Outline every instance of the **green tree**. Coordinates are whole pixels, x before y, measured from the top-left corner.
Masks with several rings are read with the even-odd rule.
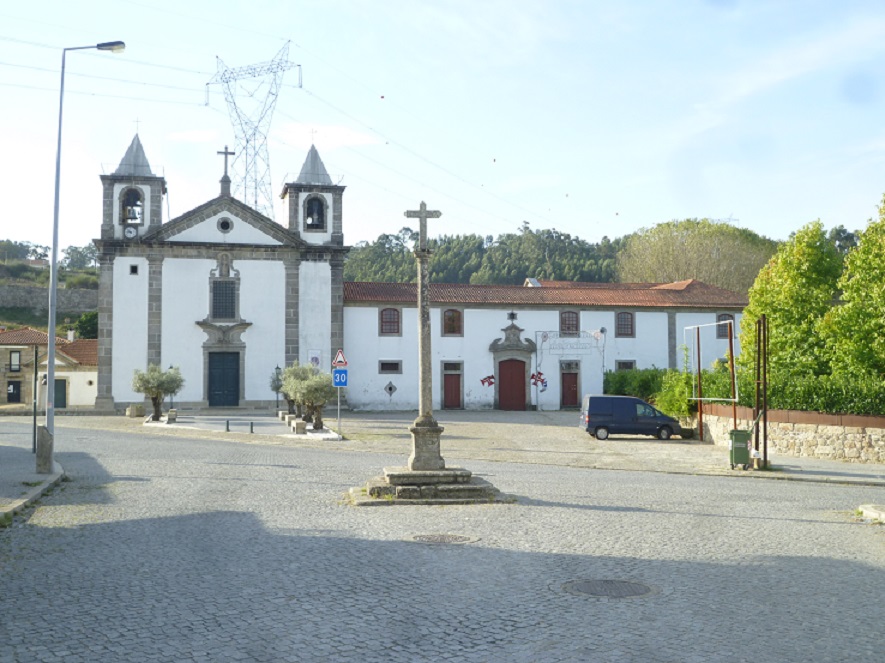
[[[98,339],[98,313],[94,311],[82,314],[74,324],[74,328],[78,337],[85,339]]]
[[[746,229],[737,228],[729,224],[705,219],[687,219],[662,223],[649,229],[644,229],[626,238],[617,258],[618,279],[622,282],[671,282],[693,279],[715,286],[741,293],[747,292],[761,269],[776,251],[778,243]]]
[[[318,369],[309,364],[302,365],[296,360],[282,371],[280,392],[283,396],[287,403],[289,414],[297,414],[299,417],[305,414],[309,415],[309,412],[303,413],[302,410],[304,404],[300,397],[302,384],[318,373]]]
[[[150,398],[153,406],[152,420],[158,422],[161,418],[161,406],[165,396],[177,394],[185,383],[178,367],[174,367],[163,371],[158,365],[150,364],[145,372],[135,369],[132,385],[133,390]]]
[[[62,264],[66,269],[86,269],[94,266],[97,256],[97,248],[93,245],[88,245],[83,247],[70,246],[63,250],[64,256]]]
[[[322,430],[324,426],[323,419],[323,410],[327,402],[334,398],[336,394],[336,389],[331,375],[326,373],[316,373],[308,379],[299,383],[298,391],[296,397],[301,402],[312,418],[314,430]]]
[[[27,259],[30,247],[28,243],[17,242],[10,240],[0,240],[0,257],[5,264],[11,261],[23,261]]]
[[[769,332],[769,368],[772,374],[827,374],[830,368],[824,340],[819,329],[821,322],[833,303],[842,266],[842,259],[833,242],[829,240],[820,221],[815,221],[804,226],[779,248],[775,256],[763,267],[749,291],[749,303],[741,320],[739,365],[751,371],[754,365],[756,340],[755,323],[763,313],[767,315]]]
[[[877,376],[880,380],[885,373],[885,197],[883,197],[878,220],[871,221],[866,229],[860,233],[857,246],[848,252],[843,273],[838,283],[841,293],[841,304],[833,308],[826,317],[822,329],[832,353],[832,369],[834,373],[846,373],[861,376]]]

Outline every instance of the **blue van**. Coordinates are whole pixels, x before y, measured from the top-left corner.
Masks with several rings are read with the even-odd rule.
[[[612,434],[651,435],[663,440],[669,439],[675,434],[687,440],[694,432],[689,430],[684,431],[677,420],[661,412],[641,399],[628,396],[596,395],[584,395],[581,412],[581,425],[589,434],[593,435],[599,440],[605,440]]]

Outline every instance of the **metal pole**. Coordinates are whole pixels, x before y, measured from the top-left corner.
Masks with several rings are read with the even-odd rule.
[[[763,419],[763,466],[767,469],[769,464],[768,455],[768,421],[767,412],[768,408],[767,403],[768,369],[768,353],[769,345],[767,315],[762,314],[763,324],[763,346],[764,350],[763,359]]]
[[[50,270],[47,358],[46,427],[48,433],[46,453],[42,454],[48,461],[48,467],[41,467],[40,458],[38,453],[38,473],[51,473],[53,469],[54,425],[54,404],[56,345],[55,337],[56,329],[58,232],[59,226],[60,187],[60,172],[62,137],[64,88],[66,55],[67,51],[92,49],[120,51],[126,46],[121,42],[108,42],[86,46],[63,49],[61,65],[56,165],[55,174],[53,225]]]
[[[760,413],[761,401],[760,403],[761,395],[760,389],[761,385],[762,347],[762,317],[756,320],[756,353],[754,365],[755,375],[755,396],[753,416],[755,421],[758,417]],[[754,450],[759,451],[759,429],[757,425],[754,430]]]
[[[737,390],[735,370],[734,359],[734,346],[733,337],[734,329],[733,320],[728,323],[729,341],[729,365],[731,381],[732,412],[733,416],[733,428],[737,430],[737,404],[736,402]]]
[[[34,371],[32,397],[33,416],[32,445],[32,453],[36,454],[37,448],[37,420],[38,376],[38,345],[34,345]]]
[[[698,368],[697,366],[698,389],[698,420],[699,440],[704,441],[703,416],[703,402],[702,379],[701,351],[700,340],[700,330],[699,326],[696,330],[697,354]]]
[[[338,439],[339,441],[344,438],[341,433],[341,398],[340,400],[341,389],[339,386],[337,389],[337,421]]]
[[[48,324],[47,363],[46,420],[46,427],[50,435],[54,436],[54,396],[56,343],[55,336],[56,320],[57,276],[57,257],[60,193],[60,171],[62,136],[64,87],[66,54],[69,49],[63,49],[61,68],[57,149],[55,176],[53,227],[51,251],[49,298],[48,306],[49,310]]]

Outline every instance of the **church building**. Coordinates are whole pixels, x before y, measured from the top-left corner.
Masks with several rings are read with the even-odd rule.
[[[166,179],[153,173],[137,134],[115,172],[103,176],[103,218],[98,246],[100,271],[97,409],[110,410],[145,400],[131,388],[133,372],[153,364],[179,367],[186,384],[174,400],[180,408],[269,407],[276,401],[269,382],[274,370],[298,360],[328,371],[339,349],[347,356],[349,377],[341,399],[352,409],[413,410],[418,408],[417,289],[414,283],[344,283],[343,268],[346,253],[342,204],[345,186],[334,185],[315,147],[311,146],[297,180],[283,185],[288,214],[285,227],[232,197],[226,162],[218,196],[179,217],[165,222],[162,217]],[[746,298],[693,280],[669,284],[565,283],[527,279],[523,286],[430,285],[434,409],[554,410],[579,406],[582,393],[601,393],[604,371],[654,367],[682,367],[682,347],[692,342],[695,329],[704,329],[701,361],[705,367],[727,353],[730,342],[738,352],[736,330]]]

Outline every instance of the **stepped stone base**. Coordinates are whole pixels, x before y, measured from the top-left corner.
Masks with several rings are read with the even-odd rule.
[[[500,493],[490,482],[473,476],[469,470],[458,468],[449,468],[441,470],[430,470],[412,471],[405,467],[384,468],[384,475],[369,481],[365,487],[350,488],[351,501],[358,506],[401,504],[470,504],[495,502],[499,497]]]

